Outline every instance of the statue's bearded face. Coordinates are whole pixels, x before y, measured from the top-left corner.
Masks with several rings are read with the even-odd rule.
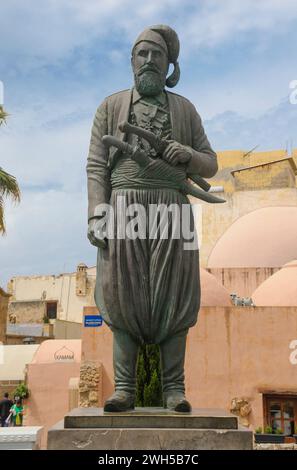
[[[167,55],[163,48],[156,44],[146,41],[142,41],[134,47],[132,58],[132,65],[134,74],[135,86],[140,95],[149,96],[155,96],[161,93],[164,89],[169,65]]]

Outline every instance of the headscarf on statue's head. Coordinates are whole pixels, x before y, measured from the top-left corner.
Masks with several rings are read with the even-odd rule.
[[[159,45],[163,49],[164,49],[167,55],[169,63],[171,63],[174,65],[174,69],[171,75],[166,79],[166,83],[167,87],[172,88],[177,85],[180,77],[180,70],[179,65],[177,61],[180,49],[180,43],[177,34],[173,29],[166,25],[153,25],[143,31],[137,38],[133,46],[132,55],[135,47],[142,41],[147,41],[155,43]]]

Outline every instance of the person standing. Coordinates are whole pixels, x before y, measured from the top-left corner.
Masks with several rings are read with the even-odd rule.
[[[13,404],[12,400],[9,399],[9,395],[6,391],[3,398],[0,402],[0,411],[1,423],[1,427],[5,427],[9,425],[6,422],[7,419],[10,413],[10,410],[13,405]]]
[[[20,400],[17,400],[13,405],[10,410],[12,414],[13,427],[14,426],[22,426],[23,422],[23,413],[24,409]]]

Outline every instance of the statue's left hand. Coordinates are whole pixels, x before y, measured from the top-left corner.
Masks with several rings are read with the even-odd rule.
[[[179,163],[188,163],[192,157],[192,153],[189,147],[183,145],[178,142],[173,140],[169,140],[168,142],[169,142],[167,146],[162,155],[162,158],[172,165],[175,166]]]

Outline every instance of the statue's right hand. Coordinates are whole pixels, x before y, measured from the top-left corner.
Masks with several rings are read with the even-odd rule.
[[[105,238],[100,238],[99,235],[100,231],[98,229],[98,221],[101,219],[94,218],[89,221],[88,230],[87,236],[91,244],[99,248],[103,248],[103,249],[107,248],[107,239]]]

